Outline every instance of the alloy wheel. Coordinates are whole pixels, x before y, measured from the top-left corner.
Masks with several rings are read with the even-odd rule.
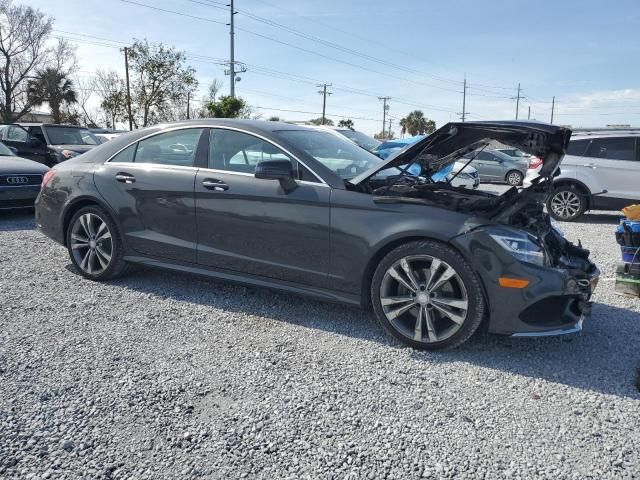
[[[90,213],[85,213],[77,218],[72,228],[71,235],[71,243],[70,248],[76,264],[84,273],[91,275],[98,275],[104,272],[108,268],[113,256],[113,244],[112,235],[106,222],[96,214]]]
[[[466,289],[462,280],[458,274],[450,265],[435,257],[427,255],[414,255],[401,258],[386,271],[380,286],[380,301],[385,316],[394,327],[405,336],[419,342],[432,343],[443,341],[455,334],[462,326],[466,320],[469,303]]]
[[[507,178],[507,182],[509,185],[516,186],[520,185],[522,181],[522,175],[517,172],[512,172],[508,174]]]
[[[550,204],[551,209],[556,216],[560,218],[571,218],[575,216],[580,212],[581,204],[581,200],[577,193],[566,190],[562,190],[553,195]]]

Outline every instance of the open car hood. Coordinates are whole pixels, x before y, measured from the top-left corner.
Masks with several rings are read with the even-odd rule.
[[[416,163],[421,165],[424,176],[428,176],[453,163],[463,155],[486,145],[492,140],[517,148],[542,159],[543,163],[540,173],[541,177],[552,176],[564,156],[571,134],[570,129],[540,122],[520,121],[487,121],[483,122],[450,122],[432,134],[390,157],[385,161],[348,181],[354,185],[362,184],[381,171],[391,168]]]

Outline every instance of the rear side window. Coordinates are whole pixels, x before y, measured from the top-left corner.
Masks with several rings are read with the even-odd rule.
[[[135,163],[151,163],[164,165],[183,166],[193,166],[195,154],[202,131],[202,129],[184,129],[155,135],[139,142],[135,155]]]
[[[585,156],[590,157],[617,160],[636,160],[636,139],[633,137],[621,137],[617,138],[607,138],[593,139],[586,151]]]
[[[118,162],[129,163],[134,161],[135,154],[137,145],[137,143],[131,145],[123,150],[113,157],[110,161],[113,162]]]
[[[574,140],[570,141],[569,145],[566,152],[567,155],[579,156],[583,156],[590,141],[590,140],[587,139],[583,140]]]

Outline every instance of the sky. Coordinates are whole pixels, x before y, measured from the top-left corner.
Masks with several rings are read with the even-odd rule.
[[[247,66],[235,91],[266,119],[274,114],[287,121],[302,121],[321,116],[322,100],[317,84],[330,83],[326,117],[336,121],[351,117],[357,129],[369,134],[382,130],[382,102],[378,97],[388,96],[392,130],[399,133],[398,120],[417,108],[439,125],[461,119],[464,76],[467,80],[466,112],[468,120],[515,119],[517,87],[521,85],[520,117],[549,122],[555,95],[554,123],[579,127],[600,127],[610,124],[640,125],[640,0],[484,0],[410,0],[402,1],[360,0],[235,0],[235,58]],[[124,59],[120,48],[136,38],[167,44],[186,52],[200,84],[198,98],[202,98],[214,77],[223,82],[222,94],[229,92],[229,79],[220,63],[229,58],[229,10],[225,0],[13,0],[38,8],[55,19],[54,33],[77,44],[80,79],[87,82],[97,69],[112,69],[124,74]]]

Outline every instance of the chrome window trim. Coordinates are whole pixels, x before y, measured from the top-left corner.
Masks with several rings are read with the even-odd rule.
[[[150,134],[133,141],[117,151],[106,160],[103,164],[109,163],[120,164],[126,164],[130,165],[138,163],[139,164],[168,166],[164,164],[148,162],[143,163],[133,162],[111,162],[112,159],[120,153],[134,144],[158,135],[175,131],[190,129],[222,129],[235,131],[256,137],[272,145],[281,150],[292,158],[297,162],[301,164],[315,176],[322,185],[329,186],[319,175],[304,162],[285,148],[271,140],[259,134],[242,129],[237,127],[200,124],[194,125],[178,126]],[[222,173],[241,174],[255,176],[252,174],[246,174],[242,172],[236,172],[205,168],[208,170],[214,170]],[[191,168],[198,169],[199,167],[176,166],[180,168]],[[306,183],[313,184],[318,184],[315,182],[303,181]]]

